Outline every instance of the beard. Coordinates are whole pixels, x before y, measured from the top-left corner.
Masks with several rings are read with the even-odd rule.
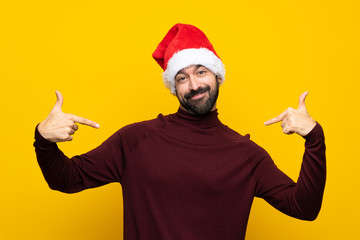
[[[218,81],[216,81],[216,85],[215,89],[211,89],[208,85],[201,87],[196,90],[192,90],[184,95],[183,97],[178,96],[178,94],[176,94],[181,105],[186,111],[194,115],[200,116],[205,114],[211,111],[213,108],[217,100],[219,92],[219,85],[220,85]],[[194,100],[190,99],[195,95],[204,93],[208,92],[209,96],[208,97],[204,96],[203,98]]]

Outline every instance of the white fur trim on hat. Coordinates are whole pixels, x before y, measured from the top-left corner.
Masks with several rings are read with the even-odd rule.
[[[223,83],[225,79],[225,69],[221,59],[217,57],[214,53],[206,48],[200,48],[196,49],[194,48],[185,49],[180,51],[176,53],[170,58],[168,62],[166,71],[164,71],[163,75],[163,79],[164,83],[171,91],[171,93],[175,95],[175,77],[178,72],[183,69],[192,65],[202,65],[208,69],[220,78],[221,78],[221,83]]]

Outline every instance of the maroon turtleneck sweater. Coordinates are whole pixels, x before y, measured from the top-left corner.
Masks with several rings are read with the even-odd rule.
[[[242,136],[221,123],[217,116],[217,111],[211,112],[204,116],[198,117],[190,115],[180,109],[177,113],[165,116],[160,115],[155,119],[129,125],[119,130],[97,148],[87,153],[69,159],[58,149],[57,145],[46,140],[36,131],[34,144],[39,164],[50,188],[69,193],[73,193],[89,188],[97,187],[112,182],[120,182],[123,190],[124,218],[124,240],[217,240],[221,239],[232,240],[244,239],[251,205],[254,197],[261,197],[284,213],[297,218],[309,220],[315,219],[321,206],[326,174],[324,134],[319,124],[306,136],[305,149],[301,170],[297,184],[277,168],[267,152],[250,140],[248,135]]]

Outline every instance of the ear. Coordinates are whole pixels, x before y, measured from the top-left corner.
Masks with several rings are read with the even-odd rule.
[[[217,75],[216,74],[216,79],[219,85],[220,83],[221,85],[222,79],[222,78]]]

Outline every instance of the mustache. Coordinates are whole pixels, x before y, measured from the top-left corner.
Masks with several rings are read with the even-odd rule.
[[[191,98],[196,95],[201,94],[205,92],[210,91],[210,86],[204,86],[206,87],[201,87],[196,90],[190,90],[190,92],[186,93],[184,96],[185,99],[187,99]]]

